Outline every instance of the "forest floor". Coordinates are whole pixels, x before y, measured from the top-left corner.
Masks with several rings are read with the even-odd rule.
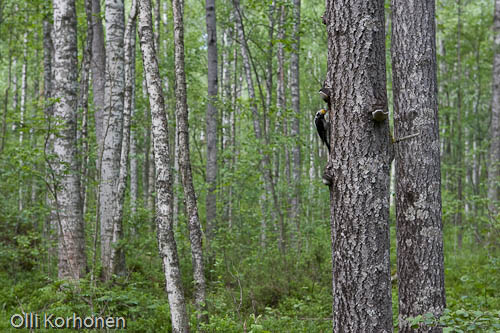
[[[218,254],[212,258],[207,274],[209,285],[208,307],[209,323],[202,326],[206,332],[331,332],[332,323],[331,268],[329,234],[319,232],[312,237],[315,242],[305,243],[300,256],[290,254],[283,256],[272,250],[266,252],[253,248],[238,248],[245,255],[229,258],[228,253],[237,253],[237,244],[229,242],[215,249]],[[17,252],[12,262],[6,262],[9,253],[2,254],[2,264],[5,268],[0,274],[0,332],[16,331],[10,324],[11,316],[22,311],[66,317],[75,313],[82,317],[89,314],[121,316],[127,320],[127,332],[168,332],[170,328],[169,308],[164,288],[163,273],[156,253],[156,241],[150,237],[141,235],[127,245],[129,274],[125,277],[116,278],[113,284],[91,283],[90,278],[81,282],[78,288],[47,277],[46,265],[36,260],[38,254],[27,247],[24,253]],[[462,249],[457,249],[454,230],[445,229],[445,274],[446,298],[448,310],[439,323],[447,326],[446,332],[500,332],[500,265],[498,249],[489,248],[477,243],[466,233]],[[192,288],[188,274],[191,270],[187,242],[179,241],[179,250],[187,299],[192,299]],[[396,271],[395,228],[391,227],[392,245],[391,251],[392,273],[395,278]],[[397,328],[397,280],[393,278],[394,323]],[[196,327],[196,315],[193,306],[189,305],[192,327]],[[419,321],[438,322],[434,318],[423,316]]]

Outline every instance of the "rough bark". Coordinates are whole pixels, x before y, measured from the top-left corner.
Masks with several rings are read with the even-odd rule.
[[[324,176],[330,183],[330,201],[333,273],[333,332],[392,332],[392,321],[389,240],[389,172],[391,157],[388,120],[377,122],[372,119],[372,112],[377,109],[387,110],[385,57],[384,0],[343,0],[326,2],[326,12],[324,16],[328,35],[328,64],[327,84],[332,87],[332,101],[330,115],[332,149]]]
[[[100,0],[92,0],[92,27],[93,31],[92,46],[92,59],[91,63],[93,96],[94,115],[95,123],[96,138],[98,145],[98,159],[101,156],[103,140],[103,125],[105,96],[105,81],[106,59],[103,28],[101,16]]]
[[[399,294],[399,332],[441,332],[442,328],[431,328],[423,325],[418,329],[411,329],[406,319],[431,312],[436,316],[441,315],[445,305],[441,193],[440,150],[437,93],[437,74],[435,28],[435,0],[421,1],[418,5],[404,0],[392,0],[392,55],[395,137],[403,137],[418,132],[420,136],[397,143],[395,151],[397,196],[396,201],[398,282]]]
[[[138,184],[139,180],[138,176],[137,143],[137,135],[133,129],[131,129],[130,138],[130,199],[130,203],[132,216],[136,215],[137,209],[138,193]],[[131,112],[131,123],[134,118],[135,110],[135,97],[133,97]]]
[[[189,319],[187,315],[175,239],[173,230],[172,209],[173,196],[170,163],[168,128],[157,58],[155,53],[152,27],[151,0],[140,0],[139,5],[139,14],[138,29],[149,98],[151,110],[152,126],[155,153],[157,202],[157,211],[156,218],[159,252],[162,260],[166,283],[166,287],[171,315],[172,327],[172,332],[189,332]]]
[[[137,133],[132,127],[130,130],[130,149],[129,153],[130,159],[130,203],[132,215],[135,215],[137,211],[137,202],[139,197],[138,182],[139,182],[137,152]],[[135,78],[135,64],[136,34],[136,24],[134,21],[132,31],[130,31],[128,37],[130,40],[127,39],[127,32],[128,24],[125,33],[125,42],[130,41],[130,65],[129,69],[131,70],[129,78],[132,80],[131,84],[125,90],[125,105],[127,105],[127,97],[128,89],[130,89],[130,122],[132,122],[134,118],[136,105]],[[136,3],[136,18],[138,14],[138,6]]]
[[[117,185],[117,197],[113,223],[113,234],[112,243],[115,244],[112,254],[112,262],[114,262],[114,273],[123,276],[126,272],[125,256],[122,247],[116,244],[123,236],[123,232],[122,228],[125,193],[127,182],[128,163],[130,142],[130,125],[132,108],[134,107],[135,67],[135,45],[136,25],[137,5],[136,0],[132,0],[129,16],[124,35],[124,39],[125,83],[124,102],[123,121],[122,142],[120,158],[120,167]]]
[[[217,44],[216,17],[215,0],[206,0],[206,17],[207,39],[208,85],[208,97],[206,115],[207,160],[206,169],[206,181],[208,185],[208,190],[206,198],[206,230],[208,242],[212,237],[212,231],[215,226],[217,209],[216,204],[217,166],[217,110],[216,105],[218,89],[218,78],[217,71],[218,67],[217,60]]]
[[[294,42],[292,45],[292,51],[290,59],[290,69],[291,73],[290,80],[290,89],[293,114],[290,135],[294,142],[292,149],[292,176],[293,192],[291,202],[290,220],[294,222],[296,230],[295,229],[296,236],[297,248],[300,249],[300,194],[301,172],[300,125],[300,120],[301,116],[300,109],[300,84],[299,80],[300,76],[299,60],[300,48],[300,14],[301,0],[293,0],[293,33],[292,38]]]
[[[54,152],[57,159],[52,168],[55,172],[53,193],[54,197],[57,225],[59,233],[58,252],[59,257],[58,264],[58,278],[78,279],[84,276],[86,269],[86,263],[84,230],[81,205],[76,146],[76,130],[77,96],[78,91],[77,80],[77,26],[75,0],[54,0],[53,4],[54,12],[54,47],[55,51],[54,66],[54,98],[57,100],[54,105],[54,115],[58,129],[58,134],[54,140]]]
[[[106,281],[111,279],[115,264],[113,253],[113,219],[117,197],[117,182],[119,175],[119,168],[122,138],[124,91],[124,5],[123,0],[106,0],[105,16],[106,26],[106,71],[105,94],[104,130],[100,186],[99,203],[101,238],[101,250],[102,278]]]
[[[495,217],[498,213],[498,199],[499,185],[500,161],[500,0],[495,0],[494,27],[494,52],[493,75],[491,113],[491,125],[490,129],[491,137],[489,156],[488,185],[488,197],[490,214]]]
[[[175,91],[176,99],[176,109],[177,131],[179,143],[179,166],[184,192],[184,201],[188,216],[188,224],[191,246],[195,292],[195,303],[198,311],[197,315],[199,319],[206,320],[202,313],[205,307],[206,291],[202,245],[202,232],[198,212],[196,195],[193,183],[189,147],[188,110],[187,105],[186,84],[184,60],[184,37],[183,14],[183,0],[172,0],[173,18],[174,23],[175,65],[175,69],[176,87]]]

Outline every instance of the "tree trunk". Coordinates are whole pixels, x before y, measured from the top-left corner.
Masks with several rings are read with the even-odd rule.
[[[59,255],[58,274],[59,278],[66,278],[78,280],[84,276],[86,269],[86,263],[84,229],[81,207],[80,190],[76,146],[76,121],[78,88],[77,83],[77,22],[75,4],[75,0],[54,0],[53,4],[54,10],[54,47],[55,51],[54,68],[55,75],[54,80],[54,97],[56,101],[54,105],[54,115],[58,129],[58,134],[54,140],[54,150],[56,157],[53,194],[55,201],[56,221],[59,232]]]
[[[159,251],[163,266],[166,282],[166,288],[171,315],[173,333],[189,332],[189,319],[187,313],[180,272],[178,255],[174,236],[172,216],[172,207],[173,197],[169,147],[168,127],[157,59],[155,54],[152,25],[151,0],[140,0],[139,5],[139,20],[138,29],[149,98],[151,110],[152,126],[155,154],[156,173],[157,207],[156,219]]]
[[[327,85],[332,86],[330,120],[332,149],[324,176],[330,183],[330,202],[333,269],[333,332],[392,332],[392,321],[389,240],[389,175],[391,152],[388,120],[377,122],[372,117],[372,112],[379,109],[387,110],[385,57],[384,0],[344,0],[328,2],[324,19],[327,25],[328,41],[328,64]]]
[[[398,269],[399,306],[399,332],[442,332],[441,328],[422,326],[418,329],[412,329],[406,319],[430,312],[439,317],[444,309],[445,304],[441,194],[440,150],[437,93],[437,77],[435,27],[435,0],[421,1],[418,6],[404,0],[392,0],[392,55],[395,138],[402,137],[416,133],[421,133],[416,137],[395,144],[396,180],[397,259]]]
[[[106,68],[105,97],[104,132],[101,170],[100,195],[99,211],[100,209],[101,247],[102,277],[104,281],[111,279],[114,270],[113,241],[113,219],[117,198],[117,182],[119,175],[120,158],[122,138],[124,92],[124,7],[123,0],[106,0],[105,20],[106,24],[106,57],[107,61]]]
[[[491,141],[489,155],[488,186],[488,198],[490,215],[494,218],[498,213],[499,170],[500,156],[500,0],[495,0],[494,27],[494,54],[493,73],[491,117],[491,125],[490,129],[491,133]]]
[[[95,122],[96,140],[98,144],[98,160],[100,160],[101,158],[104,132],[103,126],[105,98],[105,84],[106,62],[106,55],[105,51],[103,27],[101,19],[101,15],[100,0],[92,0],[92,27],[93,31],[92,36],[92,57],[91,66],[92,76],[93,98],[94,114]],[[100,162],[98,161],[98,170],[100,167]]]
[[[457,196],[458,206],[455,215],[455,223],[458,228],[457,241],[458,250],[462,248],[463,232],[463,216],[462,212],[463,206],[463,190],[462,177],[464,170],[463,161],[462,128],[462,94],[461,81],[462,77],[461,60],[461,31],[462,27],[461,18],[461,0],[456,0],[458,9],[457,16],[458,21],[457,26],[457,82],[457,122],[456,126],[457,134],[457,139],[456,146],[457,144],[456,159],[456,175]]]
[[[89,86],[89,80],[92,56],[92,41],[93,37],[92,16],[92,0],[85,0],[85,7],[87,26],[87,33],[82,62],[80,89],[80,94],[78,104],[82,114],[81,135],[81,166],[80,170],[81,184],[81,192],[83,215],[85,217],[87,198],[87,186],[89,153],[88,130],[88,108]]]
[[[124,253],[122,247],[116,244],[123,236],[123,229],[122,231],[125,193],[127,182],[128,163],[130,142],[130,125],[131,111],[134,105],[135,71],[135,46],[136,24],[137,7],[136,0],[132,0],[131,8],[124,36],[125,84],[124,101],[123,122],[122,141],[119,176],[117,184],[117,198],[113,224],[113,236],[112,243],[115,244],[112,253],[112,261],[114,264],[114,273],[120,275],[125,275],[126,271],[126,266]]]
[[[44,110],[45,116],[45,120],[49,127],[44,140],[44,156],[48,172],[52,173],[50,161],[53,154],[53,140],[54,136],[52,131],[53,111],[53,105],[51,99],[53,96],[53,69],[54,51],[52,36],[52,32],[53,26],[50,21],[48,13],[43,20],[43,55],[44,59],[43,63],[44,71],[44,100],[45,106]],[[47,271],[50,272],[52,258],[55,257],[55,250],[53,246],[55,240],[53,231],[56,227],[55,208],[55,202],[52,193],[52,188],[50,185],[48,193],[46,195],[46,200],[47,206],[51,208],[49,215],[46,219],[44,233],[44,238],[47,243]],[[9,86],[10,84],[10,69],[9,67]],[[45,10],[49,11],[47,7]]]
[[[280,12],[278,28],[278,33],[277,64],[278,65],[277,72],[277,112],[275,124],[275,133],[279,136],[282,132],[284,137],[287,137],[286,128],[287,117],[284,116],[286,107],[285,80],[285,55],[284,48],[285,32],[286,10],[284,5],[280,5]],[[285,224],[283,220],[283,223],[279,223],[278,228],[279,232],[278,237],[278,244],[280,244],[280,248],[282,248],[285,240]],[[278,175],[280,170],[279,166],[281,149],[277,149],[275,152],[275,166],[276,174]],[[285,144],[286,155],[288,155],[288,150]]]
[[[293,31],[292,40],[293,40],[290,64],[291,77],[290,84],[292,107],[294,114],[291,127],[290,135],[294,142],[292,150],[292,180],[293,192],[291,200],[291,211],[290,220],[294,222],[296,228],[295,232],[296,236],[296,246],[300,251],[300,194],[301,172],[301,160],[300,119],[301,115],[300,108],[300,84],[299,80],[300,76],[299,64],[300,42],[300,14],[301,0],[294,0],[293,15]]]
[[[27,79],[27,32],[24,32],[23,41],[23,59],[21,77],[21,93],[20,106],[19,129],[19,147],[22,151],[23,147],[24,135],[24,119],[26,111]],[[23,196],[24,189],[23,191],[24,186],[22,177],[19,182],[18,197],[18,209],[20,213],[23,211],[24,195]],[[23,160],[20,160],[21,167],[24,165]]]
[[[176,109],[177,131],[179,143],[179,166],[184,192],[184,200],[188,216],[188,223],[191,245],[195,291],[195,300],[197,311],[197,316],[199,320],[207,320],[203,314],[205,307],[206,289],[202,245],[202,232],[198,212],[196,196],[192,177],[191,164],[189,150],[188,107],[187,109],[186,82],[184,60],[184,41],[183,10],[183,0],[172,0],[173,17],[174,25],[175,60],[176,96]]]
[[[208,85],[208,98],[206,114],[207,157],[206,174],[206,181],[208,186],[208,190],[206,198],[206,226],[207,240],[210,241],[213,236],[212,233],[215,226],[217,209],[216,204],[217,166],[217,109],[215,105],[217,100],[218,86],[218,81],[217,72],[218,68],[217,59],[217,44],[216,17],[215,0],[206,0],[206,16],[207,38]]]
[[[1,139],[0,150],[0,154],[4,150],[7,132],[7,121],[8,103],[10,90],[12,82],[12,52],[9,47],[8,73],[8,79],[7,86],[5,90],[4,101],[4,111],[2,116]],[[44,30],[45,28],[46,20],[44,19],[43,23],[44,25]],[[9,44],[10,46],[10,42],[9,40]],[[47,24],[49,24],[48,21]]]

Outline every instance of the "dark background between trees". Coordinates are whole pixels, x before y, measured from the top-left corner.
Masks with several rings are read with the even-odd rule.
[[[374,98],[385,102],[391,117],[373,130],[378,140],[355,146],[341,131],[344,125],[367,134],[374,125],[354,112],[346,115],[342,103],[360,66],[337,68],[328,55],[355,63],[358,58],[346,56],[326,31],[329,18],[343,19],[341,10],[323,18],[326,2],[315,0],[238,1],[125,0],[24,1],[0,0],[0,330],[8,329],[11,314],[22,312],[50,312],[60,316],[100,314],[126,317],[129,331],[177,331],[258,332],[322,332],[347,328],[363,332],[377,326],[376,320],[353,326],[362,310],[351,312],[342,302],[358,297],[346,293],[341,276],[333,274],[336,285],[332,291],[332,239],[336,272],[348,272],[357,263],[361,273],[367,266],[353,259],[360,241],[341,243],[342,234],[361,235],[364,231],[345,222],[363,220],[364,209],[379,200],[388,200],[388,210],[366,220],[368,225],[381,225],[390,237],[379,236],[373,244],[390,250],[390,265],[368,279],[375,281],[381,276],[386,309],[377,314],[386,326],[410,332],[412,325],[433,326],[433,330],[493,332],[500,329],[498,184],[500,81],[500,29],[500,1],[438,0],[428,24],[415,26],[431,41],[434,22],[437,78],[437,101],[422,102],[427,86],[392,72],[398,68],[411,72],[392,45],[411,48],[412,42],[393,24],[413,19],[392,14],[390,1],[367,1],[377,8],[378,23],[385,26],[385,36],[378,33],[378,56],[369,58],[380,78]],[[443,300],[436,295],[419,310],[411,306],[420,299],[410,275],[396,254],[412,246],[407,242],[397,244],[397,237],[419,241],[414,258],[442,253],[426,240],[426,235],[402,224],[396,229],[396,208],[409,192],[422,194],[431,187],[434,201],[442,200],[442,229],[446,309],[441,319]],[[384,163],[399,157],[401,168],[386,164],[390,187],[369,186],[353,176],[352,183],[367,197],[351,208],[344,199],[343,180],[333,175],[332,192],[321,182],[326,167],[362,156],[354,153],[357,149]],[[393,100],[419,111],[437,106],[439,126],[433,137],[418,137],[393,144],[403,148],[392,150],[389,132],[395,130],[395,138],[414,133],[407,125],[408,114],[393,112]],[[317,93],[326,79],[331,85],[343,75],[347,80],[332,89],[333,140],[331,157],[314,130],[313,117],[320,108],[328,108]],[[421,183],[396,184],[395,174],[414,175],[412,167],[439,149],[441,188],[432,187],[440,173],[421,174]],[[353,274],[345,285],[370,286],[364,277]],[[442,267],[432,266],[423,276],[440,278]],[[347,34],[358,21],[343,26],[339,20],[335,31]],[[383,256],[360,252],[361,259],[384,260]],[[373,155],[365,150],[388,146],[383,155]],[[428,148],[439,133],[438,147]],[[409,297],[398,299],[398,287]],[[411,220],[406,213],[399,216],[398,221]],[[402,6],[407,2],[393,0],[393,6]],[[353,1],[337,1],[348,7]],[[441,222],[429,219],[431,227]],[[421,1],[430,7],[434,1]],[[386,86],[383,80],[385,59]]]

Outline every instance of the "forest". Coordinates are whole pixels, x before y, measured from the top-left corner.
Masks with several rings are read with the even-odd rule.
[[[0,331],[44,331],[225,332],[500,332],[500,0],[16,0],[0,0]]]

